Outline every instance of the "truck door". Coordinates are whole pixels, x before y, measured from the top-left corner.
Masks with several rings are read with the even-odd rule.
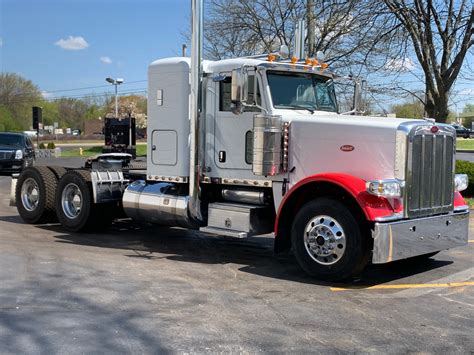
[[[247,107],[243,113],[239,115],[232,113],[231,108],[231,78],[230,73],[227,77],[218,83],[218,101],[216,105],[214,131],[214,158],[216,166],[223,169],[244,170],[251,170],[252,166],[252,146],[253,136],[252,132],[253,124],[253,116],[261,110],[254,107]],[[249,78],[249,87],[252,88],[249,93],[249,100],[253,94],[253,81],[256,77],[252,74]],[[257,93],[257,103],[261,106],[261,100],[260,95],[261,89],[259,82]]]

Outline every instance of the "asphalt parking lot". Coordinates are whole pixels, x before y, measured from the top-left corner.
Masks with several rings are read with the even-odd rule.
[[[0,353],[96,353],[237,352],[241,353],[272,352],[384,352],[399,353],[404,352],[469,353],[474,351],[474,220],[471,219],[470,243],[466,247],[445,251],[425,262],[406,261],[369,267],[358,280],[344,284],[330,284],[318,282],[305,276],[291,255],[273,255],[271,237],[250,238],[245,241],[216,237],[176,228],[166,228],[119,221],[103,234],[67,234],[57,225],[26,226],[19,217],[15,208],[9,206],[10,176],[0,176]],[[68,161],[71,167],[78,161]]]

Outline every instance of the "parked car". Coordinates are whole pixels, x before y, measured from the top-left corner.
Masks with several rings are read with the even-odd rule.
[[[452,125],[456,130],[456,134],[458,138],[466,138],[464,139],[470,138],[471,134],[473,134],[474,132],[471,130],[461,125],[454,124]]]
[[[24,133],[0,132],[0,172],[12,173],[19,172],[26,167],[34,165],[35,159],[35,150],[32,142],[28,135]]]

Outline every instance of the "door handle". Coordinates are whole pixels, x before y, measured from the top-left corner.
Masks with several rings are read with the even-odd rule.
[[[150,150],[155,151],[157,149],[156,145],[152,145],[152,149]]]

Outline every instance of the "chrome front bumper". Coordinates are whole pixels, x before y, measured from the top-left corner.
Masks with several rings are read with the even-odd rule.
[[[385,223],[376,223],[372,235],[374,243],[372,263],[376,264],[387,263],[393,261],[430,253],[468,244],[467,243],[468,237],[469,210],[465,212],[453,213],[446,215],[437,216]]]

